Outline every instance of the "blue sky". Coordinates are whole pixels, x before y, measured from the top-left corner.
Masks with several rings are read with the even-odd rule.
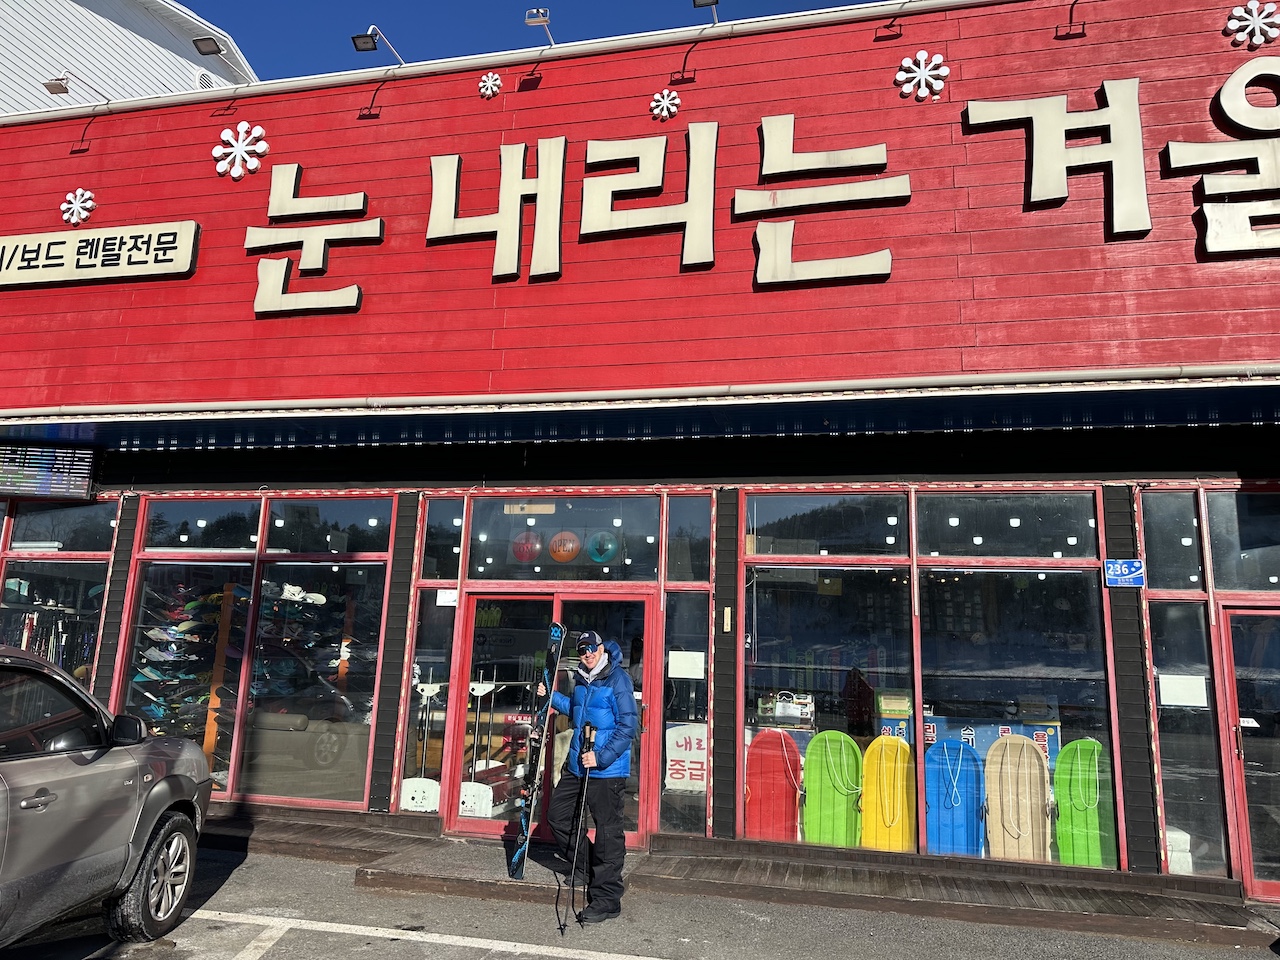
[[[333,0],[252,0],[236,3],[219,0],[178,0],[194,12],[229,33],[263,80],[359,69],[396,63],[394,56],[383,48],[371,53],[356,53],[350,38],[375,23],[406,61],[412,62],[546,45],[544,29],[524,25],[524,11],[536,3],[547,5],[551,12],[550,30],[557,43],[608,37],[712,22],[710,8],[694,8],[691,0],[653,0],[647,3],[576,0],[491,0],[484,2],[437,0],[388,0],[363,4]],[[722,22],[839,5],[819,0],[722,0],[716,11]]]

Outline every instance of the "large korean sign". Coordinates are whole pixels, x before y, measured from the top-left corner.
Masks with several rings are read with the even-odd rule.
[[[710,31],[706,37],[525,63],[508,57],[489,71],[421,74],[137,110],[6,127],[11,177],[0,185],[0,326],[6,340],[0,411],[338,400],[464,403],[837,389],[972,379],[1105,378],[1128,370],[1256,363],[1280,358],[1280,307],[1256,291],[1280,251],[1280,108],[1269,90],[1280,84],[1280,57],[1269,56],[1270,28],[1227,27],[1223,7],[1194,0],[1151,17],[1148,5],[1114,0],[1083,28],[1065,30],[1062,4],[1015,2],[896,16],[869,6],[813,25],[759,32]]]

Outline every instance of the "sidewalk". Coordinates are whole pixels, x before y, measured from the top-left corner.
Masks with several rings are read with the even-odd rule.
[[[929,859],[858,851],[854,862],[846,851],[658,836],[648,852],[628,852],[627,883],[633,897],[647,891],[874,910],[1006,925],[1041,927],[1228,946],[1268,947],[1280,940],[1280,906],[1241,902],[1236,885],[1223,881],[1196,882],[1178,878],[1152,878],[1150,884],[1107,871],[1081,871],[1064,881],[1060,875],[1037,877],[1035,865],[995,865],[955,859]],[[569,893],[551,850],[532,846],[523,881],[508,879],[502,842],[441,838],[434,818],[377,817],[373,815],[313,814],[303,821],[294,810],[269,812],[213,809],[200,844],[206,848],[251,851],[352,864],[355,887],[548,903]]]

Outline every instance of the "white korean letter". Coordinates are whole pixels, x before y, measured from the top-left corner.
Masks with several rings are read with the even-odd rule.
[[[639,191],[660,189],[663,183],[667,137],[663,136],[625,141],[587,141],[586,168],[622,161],[634,161],[637,167],[635,171],[584,178],[580,236],[634,232],[656,227],[683,226],[682,266],[714,264],[713,214],[718,123],[689,123],[688,132],[688,170],[685,202],[619,210],[614,205],[616,197]]]
[[[1206,202],[1202,204],[1205,219],[1203,240],[1206,253],[1249,253],[1280,249],[1280,227],[1255,228],[1254,222],[1265,219],[1273,222],[1280,213],[1280,199],[1255,199],[1259,194],[1280,192],[1280,138],[1271,138],[1212,143],[1168,142],[1169,167],[1174,171],[1227,166],[1243,167],[1250,172],[1205,174],[1201,181],[1205,197],[1224,199],[1228,202]],[[1221,88],[1218,100],[1225,115],[1242,128],[1261,133],[1280,131],[1280,106],[1253,106],[1246,97],[1246,87],[1261,80],[1274,85],[1280,78],[1280,57],[1258,57],[1237,69]]]
[[[301,271],[323,275],[326,271],[330,244],[339,243],[382,242],[383,222],[380,217],[354,223],[281,227],[250,227],[246,229],[245,250],[250,251],[300,247],[299,266]],[[287,292],[294,262],[288,258],[262,258],[258,265],[258,282],[254,303],[255,314],[350,311],[359,308],[362,290],[356,283],[334,290],[299,293]],[[302,170],[299,164],[277,164],[273,169],[267,216],[272,220],[321,217],[362,216],[367,210],[367,194],[361,193],[309,198],[298,197]]]
[[[1029,120],[1032,150],[1030,200],[1035,203],[1068,198],[1067,172],[1082,168],[1107,168],[1111,175],[1108,206],[1112,230],[1118,234],[1142,233],[1151,230],[1138,99],[1138,78],[1103,81],[1103,96],[1107,106],[1091,111],[1068,112],[1065,95],[1017,101],[970,101],[967,106],[969,121],[976,126]],[[1069,146],[1067,138],[1105,129],[1103,143]]]
[[[889,276],[892,261],[890,249],[856,256],[797,262],[793,258],[794,220],[761,223],[756,227],[757,263],[755,281],[762,285]],[[756,215],[817,207],[853,204],[873,200],[898,200],[910,198],[909,176],[903,175],[889,178],[857,181],[803,188],[736,190],[733,209],[736,216]],[[868,168],[883,169],[888,161],[885,144],[853,149],[797,154],[794,150],[794,114],[764,117],[761,179],[814,172]]]
[[[534,238],[530,272],[531,277],[554,276],[561,272],[561,229],[566,137],[538,140],[538,175],[533,178],[525,178],[526,144],[503,144],[500,149],[501,167],[498,209],[495,213],[465,217],[458,217],[461,159],[458,155],[432,156],[432,200],[426,238],[428,242],[465,237],[492,235],[496,237],[492,274],[496,278],[518,277],[520,272],[520,248],[522,209],[525,198],[535,198]]]

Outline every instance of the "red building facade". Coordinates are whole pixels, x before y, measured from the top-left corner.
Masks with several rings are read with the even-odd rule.
[[[14,498],[4,536],[5,637],[81,667],[96,695],[206,745],[223,798],[439,817],[445,831],[494,837],[509,831],[536,653],[552,618],[617,639],[651,722],[636,749],[631,841],[669,832],[886,851],[1217,879],[1258,897],[1280,893],[1265,778],[1280,710],[1279,510],[1264,450],[1279,420],[1280,314],[1258,282],[1278,246],[1273,132],[1280,127],[1270,15],[1188,3],[1161,9],[1010,3],[855,8],[246,88],[12,120],[0,263],[6,375],[0,378],[0,429],[14,444],[84,446],[99,455],[98,501],[89,505]]]

